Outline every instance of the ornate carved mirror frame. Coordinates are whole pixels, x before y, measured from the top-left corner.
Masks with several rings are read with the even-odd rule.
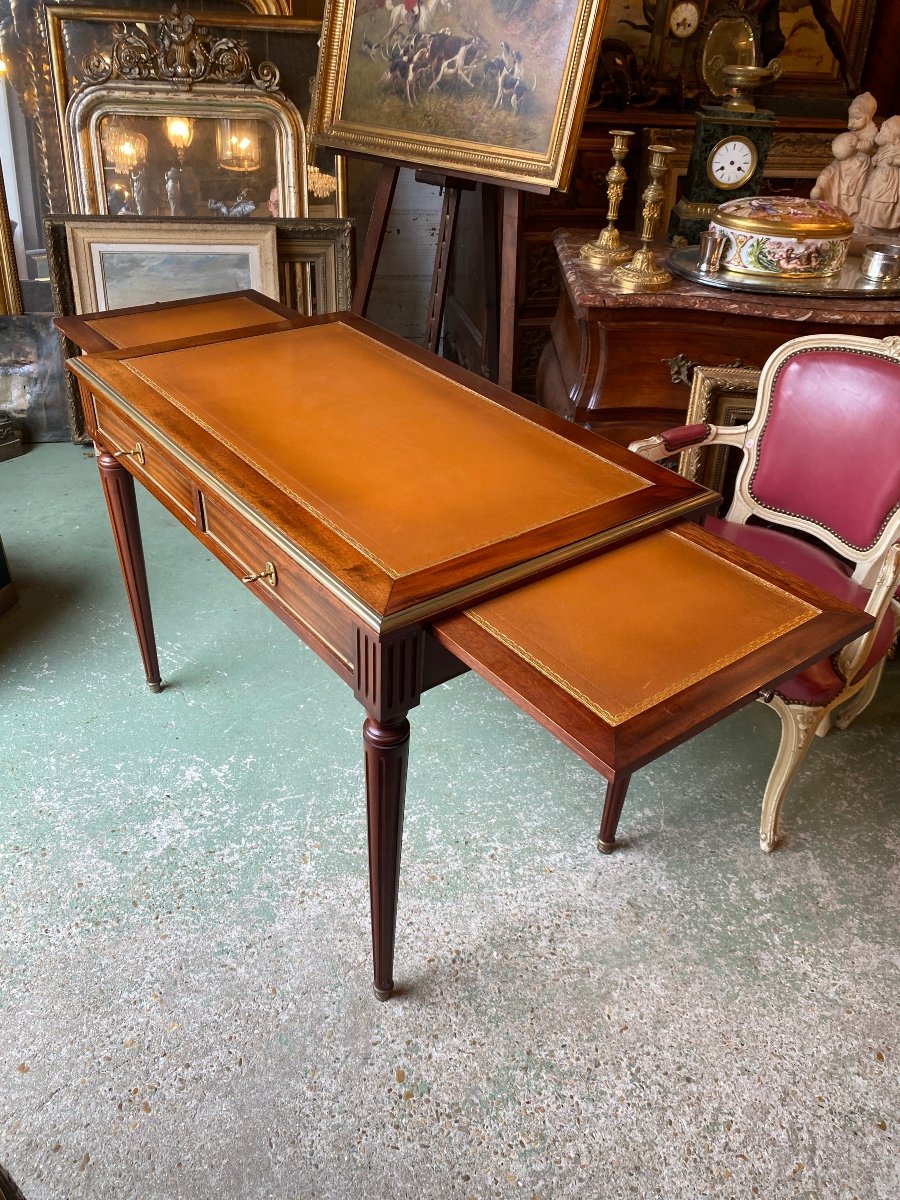
[[[274,182],[278,190],[279,216],[304,217],[308,213],[306,132],[300,111],[279,89],[279,70],[272,62],[252,63],[244,40],[213,35],[192,16],[174,7],[168,15],[160,16],[155,37],[136,27],[130,31],[125,23],[117,24],[109,51],[91,54],[82,65],[87,83],[73,94],[65,109],[63,151],[67,191],[72,210],[85,214],[105,214],[108,210],[101,128],[105,118],[157,119],[161,126],[167,117],[214,120],[257,121],[269,128],[274,138]]]

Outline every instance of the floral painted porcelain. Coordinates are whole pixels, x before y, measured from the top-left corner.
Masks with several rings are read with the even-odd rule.
[[[787,278],[826,276],[838,273],[844,265],[852,232],[852,223],[843,211],[828,203],[800,197],[765,196],[734,199],[719,205],[710,225],[711,231],[724,236],[725,243],[720,266],[726,269],[751,274]]]

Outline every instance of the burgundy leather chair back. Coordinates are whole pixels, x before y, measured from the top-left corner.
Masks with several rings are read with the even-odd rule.
[[[773,380],[768,415],[758,438],[756,463],[748,483],[754,500],[770,510],[808,519],[826,528],[854,549],[870,549],[898,504],[900,493],[900,361],[868,351],[816,348],[787,356]]]

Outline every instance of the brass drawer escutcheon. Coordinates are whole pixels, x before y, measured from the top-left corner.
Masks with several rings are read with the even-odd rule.
[[[265,580],[274,589],[277,585],[277,573],[275,565],[271,561],[267,561],[263,570],[258,573],[240,577],[245,584],[248,584],[260,580]]]
[[[113,457],[117,459],[125,457],[133,456],[141,466],[145,465],[144,451],[141,443],[137,442],[134,449],[126,451],[122,450],[113,453]]]

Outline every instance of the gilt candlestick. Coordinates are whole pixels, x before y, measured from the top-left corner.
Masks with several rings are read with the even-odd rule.
[[[655,145],[648,148],[650,157],[648,167],[650,181],[643,195],[641,246],[635,253],[631,261],[616,268],[612,277],[614,282],[626,291],[652,291],[665,289],[672,281],[672,276],[658,264],[651,245],[660,217],[665,190],[661,182],[667,171],[667,157],[675,152],[673,146]]]
[[[595,240],[584,244],[581,249],[581,255],[592,265],[601,268],[626,261],[632,252],[622,244],[616,222],[627,176],[622,163],[627,153],[629,141],[634,135],[634,131],[620,130],[610,130],[613,137],[612,152],[614,163],[606,175],[608,201],[607,224]]]

